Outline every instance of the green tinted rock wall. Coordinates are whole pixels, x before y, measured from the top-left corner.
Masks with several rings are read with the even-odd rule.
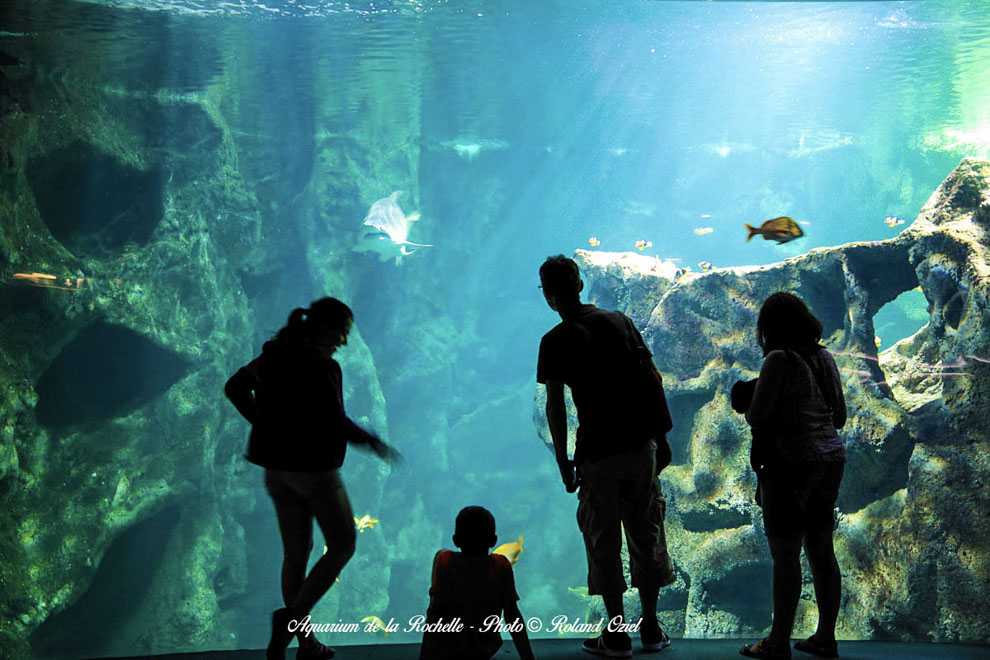
[[[308,190],[318,154],[315,121],[299,130],[313,144],[292,163],[298,175],[265,179],[252,138],[243,95],[262,94],[246,54],[182,29],[192,80],[168,80],[168,54],[151,49],[135,55],[138,77],[122,80],[109,62],[119,61],[126,46],[107,39],[94,46],[83,32],[29,41],[15,54],[22,64],[2,69],[0,227],[0,492],[0,655],[13,658],[143,654],[266,645],[268,613],[279,605],[278,574],[281,550],[272,508],[262,488],[260,469],[242,460],[248,427],[222,395],[223,382],[282,324],[292,307],[329,294],[349,302],[354,288],[344,264],[329,264],[322,251],[335,241],[311,233],[308,208],[327,201],[318,197],[293,208],[280,202]],[[383,537],[372,532],[360,535],[363,560],[352,563],[313,618],[355,620],[388,606],[388,576]],[[387,438],[384,400],[359,321],[341,358],[350,416]],[[377,162],[394,163],[402,181],[415,181],[415,152],[408,147],[414,116],[383,156],[377,143],[351,151],[370,166],[359,172],[331,162],[316,173],[319,181],[350,181],[355,190],[379,175]],[[377,514],[388,467],[352,451],[347,477],[357,515]],[[83,6],[65,20],[86,23],[95,11],[122,34],[159,16]]]

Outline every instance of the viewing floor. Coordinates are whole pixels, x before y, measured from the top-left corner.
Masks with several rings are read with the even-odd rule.
[[[928,659],[951,660],[984,660],[990,656],[990,645],[938,644],[918,644],[860,641],[840,642],[840,657],[846,660],[924,660]],[[638,640],[634,640],[634,658],[656,658],[664,660],[722,660],[741,657],[738,653],[740,646],[758,641],[754,639],[720,639],[716,640],[674,639],[671,646],[658,653],[640,653],[637,648]],[[418,660],[419,644],[396,645],[366,645],[336,646],[335,660]],[[579,639],[542,639],[533,641],[534,654],[541,660],[557,660],[597,657],[581,651]],[[264,660],[264,650],[245,650],[202,653],[137,656],[132,659],[153,657],[157,660]],[[495,660],[518,658],[511,641],[505,641]],[[794,651],[793,660],[814,659],[811,655]],[[295,650],[293,646],[286,654],[286,660],[294,660]]]

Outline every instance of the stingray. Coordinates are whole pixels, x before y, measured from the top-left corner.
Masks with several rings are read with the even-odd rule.
[[[398,205],[397,201],[404,191],[396,191],[387,197],[380,199],[373,204],[364,220],[357,243],[353,249],[357,252],[376,252],[383,261],[393,257],[398,265],[402,257],[417,252],[408,248],[432,247],[432,245],[414,243],[407,240],[411,223],[419,219],[420,215],[417,211],[407,216]]]

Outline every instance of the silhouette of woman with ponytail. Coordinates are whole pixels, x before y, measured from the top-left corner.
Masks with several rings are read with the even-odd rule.
[[[356,533],[351,506],[339,473],[348,443],[366,446],[384,460],[399,459],[398,453],[373,434],[362,429],[346,416],[343,403],[341,366],[332,358],[336,349],[346,344],[354,313],[340,300],[328,297],[313,302],[308,309],[294,308],[285,326],[263,346],[262,354],[231,377],[225,387],[225,394],[252,426],[246,460],[265,468],[265,486],[275,505],[284,552],[281,579],[284,607],[273,611],[271,640],[267,649],[267,660],[282,660],[294,634],[300,642],[297,660],[326,660],[334,656],[333,649],[320,643],[311,633],[295,632],[299,624],[331,586],[355,550]],[[313,546],[313,519],[324,534],[327,551],[306,574],[307,561]]]

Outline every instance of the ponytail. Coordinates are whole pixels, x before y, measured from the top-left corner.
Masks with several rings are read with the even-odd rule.
[[[292,310],[285,325],[275,336],[275,341],[297,342],[325,327],[331,327],[344,331],[353,323],[353,313],[347,305],[334,298],[326,297],[314,301],[309,308],[298,307]]]

